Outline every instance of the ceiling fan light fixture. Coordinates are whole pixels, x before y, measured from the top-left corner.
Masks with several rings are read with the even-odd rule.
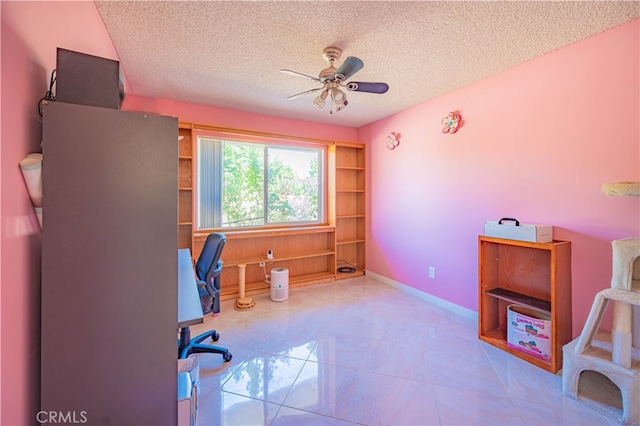
[[[332,108],[331,113],[340,111],[346,107],[348,103],[345,93],[342,91],[335,85],[330,89],[331,91]]]
[[[346,97],[345,93],[336,87],[331,88],[331,97],[332,101],[336,104],[342,104],[346,102]]]
[[[325,89],[316,97],[313,103],[314,105],[320,109],[323,109],[327,97],[329,93],[328,89]]]

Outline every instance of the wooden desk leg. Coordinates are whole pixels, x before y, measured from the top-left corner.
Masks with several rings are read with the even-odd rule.
[[[246,264],[238,264],[239,272],[239,298],[236,300],[235,307],[236,310],[249,310],[255,308],[255,303],[251,297],[245,297],[245,272]]]

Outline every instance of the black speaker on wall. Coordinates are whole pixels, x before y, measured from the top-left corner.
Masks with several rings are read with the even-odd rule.
[[[124,95],[123,86],[120,76],[120,67],[118,61],[63,49],[57,47],[56,82],[56,101],[67,103],[108,108],[119,109]]]

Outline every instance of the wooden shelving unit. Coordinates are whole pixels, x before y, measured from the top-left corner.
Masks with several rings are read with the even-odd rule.
[[[292,228],[240,230],[221,230],[228,238],[222,255],[223,269],[221,276],[221,301],[239,297],[238,265],[245,264],[245,296],[270,292],[270,286],[265,283],[265,274],[275,267],[286,267],[289,271],[289,286],[293,288],[364,275],[366,266],[366,205],[365,144],[338,142],[329,144],[328,153],[327,224],[319,226],[307,226]],[[197,231],[195,227],[195,164],[196,160],[194,132],[204,126],[185,122],[179,124],[179,172],[178,185],[179,199],[178,210],[179,248],[190,248],[194,260],[198,258],[207,235],[207,231]],[[340,266],[353,266],[357,271],[350,273],[337,271]],[[273,261],[266,259],[266,252],[270,248],[274,253]],[[265,263],[264,268],[259,265]]]
[[[365,145],[353,143],[335,143],[335,216],[336,238],[336,279],[341,279],[364,275],[366,267],[366,204]],[[350,273],[343,273],[338,270],[342,266],[352,266],[356,268],[356,272]]]
[[[193,232],[193,173],[194,168],[193,159],[193,147],[191,125],[180,123],[178,131],[179,156],[178,181],[178,190],[179,194],[178,201],[178,248],[188,248],[193,252],[192,238]]]
[[[267,273],[274,267],[286,267],[289,271],[289,287],[294,288],[334,280],[336,272],[335,265],[335,228],[331,226],[319,226],[288,229],[239,231],[226,233],[227,241],[222,255],[223,269],[221,276],[221,300],[238,298],[238,264],[245,264],[245,294],[249,296],[269,292],[270,287],[265,282],[265,269]],[[194,235],[194,252],[199,254],[206,238],[206,233]],[[274,252],[274,260],[266,259],[266,253],[269,248]],[[264,269],[259,264],[265,263]]]
[[[571,293],[571,243],[566,241],[556,241],[549,243],[534,243],[480,236],[478,240],[479,272],[479,286],[478,333],[480,339],[544,369],[553,373],[557,372],[562,366],[562,346],[571,341],[572,334]],[[507,346],[507,308],[511,303],[531,308],[550,315],[551,319],[551,358],[547,361],[530,355]]]

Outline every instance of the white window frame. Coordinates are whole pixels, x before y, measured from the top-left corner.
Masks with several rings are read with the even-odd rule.
[[[236,230],[327,225],[328,169],[328,143],[301,141],[275,137],[250,134],[232,133],[223,133],[204,131],[194,131],[195,147],[194,182],[195,231],[218,229],[229,231]],[[295,150],[317,151],[319,155],[318,174],[318,219],[313,221],[302,221],[268,222],[268,172],[268,151],[271,148]],[[223,165],[223,143],[214,143],[210,153],[204,153],[200,143],[200,139],[207,139],[240,144],[263,145],[264,150],[264,171],[263,196],[264,204],[262,225],[240,226],[226,226],[222,224],[223,209],[222,205]],[[211,195],[208,201],[214,213],[207,219],[201,218],[201,210],[208,208],[202,205],[204,196],[201,186],[201,161],[204,156],[211,158],[212,176],[209,186],[206,191]]]

